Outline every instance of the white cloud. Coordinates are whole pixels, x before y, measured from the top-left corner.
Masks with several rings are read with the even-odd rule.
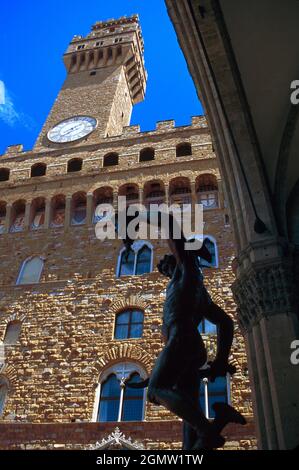
[[[21,112],[16,109],[14,102],[3,81],[0,81],[0,120],[12,127],[18,124],[27,128],[32,128],[34,125],[33,120],[28,116]]]
[[[5,89],[4,82],[0,80],[0,105],[4,104],[5,102]]]

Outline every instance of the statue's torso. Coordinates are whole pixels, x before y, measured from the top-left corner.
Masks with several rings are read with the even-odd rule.
[[[167,329],[175,322],[187,327],[192,327],[197,326],[203,317],[203,305],[207,302],[211,301],[203,283],[203,276],[194,254],[190,252],[186,255],[186,259],[182,266],[177,266],[171,280],[168,285],[166,292],[166,298],[163,311],[163,328]]]

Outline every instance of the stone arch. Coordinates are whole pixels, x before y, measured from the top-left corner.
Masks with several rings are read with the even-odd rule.
[[[143,190],[143,195],[145,203],[151,204],[149,203],[159,204],[164,202],[165,200],[165,186],[163,180],[156,178],[158,179],[153,179],[145,182]]]
[[[122,310],[124,310],[128,308],[138,308],[145,311],[148,307],[148,303],[138,294],[135,295],[133,294],[129,296],[130,297],[116,299],[116,300],[110,308],[110,310],[114,313],[118,313]]]
[[[26,317],[26,315],[18,312],[10,315],[5,319],[4,319],[3,323],[5,327],[10,323],[15,321],[19,321],[19,322],[23,323]]]
[[[23,230],[24,228],[25,218],[26,204],[26,200],[22,199],[18,199],[20,200],[15,201],[12,206],[12,211],[10,225],[10,232],[19,232]]]
[[[5,364],[0,373],[0,378],[2,378],[7,381],[9,389],[9,391],[14,387],[16,386],[18,381],[17,377],[17,373],[14,367],[10,366],[11,365]]]
[[[218,191],[218,183],[217,178],[215,174],[211,172],[206,172],[208,173],[203,173],[197,176],[195,184],[196,184],[196,192],[217,191]]]
[[[180,176],[171,179],[169,183],[169,191],[170,203],[172,204],[191,203],[191,184],[190,179],[186,176]]]
[[[60,227],[64,225],[65,216],[66,202],[66,197],[64,194],[60,193],[54,195],[51,200],[51,216],[50,227]]]
[[[82,191],[78,191],[72,195],[71,208],[71,225],[75,226],[78,225],[82,225],[86,223],[87,209],[87,196],[86,192]]]
[[[126,260],[123,265],[123,256],[126,249],[124,246],[119,252],[116,269],[116,274],[118,278],[123,275],[138,275],[138,269],[137,266],[139,257],[143,250],[143,248],[148,248],[150,251],[150,257],[147,261],[147,266],[144,271],[139,273],[139,275],[149,273],[153,271],[154,265],[153,267],[154,255],[154,247],[149,241],[145,240],[135,240],[131,247],[130,253],[134,256],[132,270],[133,271],[129,274],[129,272],[121,273],[122,269],[122,265],[123,266],[127,265]]]
[[[149,353],[139,346],[135,344],[126,343],[122,343],[108,349],[104,354],[97,358],[95,366],[97,373],[103,373],[105,369],[110,367],[115,363],[128,361],[135,362],[145,369],[146,372],[149,376],[153,362],[153,357]],[[98,376],[94,377],[96,378],[95,384],[98,385]]]
[[[94,202],[95,208],[97,204],[109,203],[113,203],[113,194],[114,190],[112,186],[108,185],[104,185],[106,186],[97,187],[92,191],[94,198]]]
[[[121,196],[125,196],[127,197],[133,194],[139,197],[139,187],[137,183],[135,182],[130,182],[124,184],[119,187],[119,195]]]
[[[31,230],[34,230],[42,228],[44,226],[45,218],[46,198],[42,196],[36,198],[31,201],[30,220],[30,226]]]
[[[139,187],[137,183],[129,182],[131,183],[126,183],[120,186],[119,189],[118,195],[126,197],[126,202],[127,206],[131,204],[137,204],[140,202],[139,199]]]
[[[28,257],[23,261],[19,270],[18,276],[16,280],[16,285],[32,284],[36,284],[40,282],[41,277],[43,273],[44,267],[45,259],[46,258],[39,254],[37,255],[32,255]],[[37,261],[35,260],[38,260],[38,264],[34,267],[38,268],[34,271],[34,275],[29,276],[29,280],[28,277],[28,266],[32,266],[33,262]],[[27,277],[26,279],[26,275],[27,273]]]

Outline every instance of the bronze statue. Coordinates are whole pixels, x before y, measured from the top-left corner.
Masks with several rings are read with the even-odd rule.
[[[212,449],[224,446],[225,439],[220,434],[226,423],[235,422],[246,424],[243,416],[228,405],[219,403],[214,406],[216,416],[212,423],[207,419],[200,407],[199,400],[199,389],[201,374],[207,374],[212,382],[216,377],[223,376],[234,370],[228,361],[233,338],[233,323],[229,316],[217,305],[213,302],[204,285],[199,259],[200,257],[211,263],[211,256],[204,242],[199,250],[185,250],[186,239],[182,233],[180,240],[173,237],[175,219],[170,215],[170,234],[168,242],[171,252],[162,259],[157,266],[160,273],[170,279],[167,289],[163,312],[163,325],[162,330],[166,343],[156,362],[148,382],[148,399],[153,403],[164,406],[169,410],[184,420],[184,449]],[[217,341],[217,353],[215,359],[205,372],[198,370],[207,363],[207,352],[197,327],[204,317],[218,326]],[[124,243],[128,250],[133,242],[128,236]],[[145,381],[137,385],[127,385],[135,387],[147,385]],[[150,224],[150,217],[148,212],[146,221]],[[161,225],[161,217],[158,224]]]

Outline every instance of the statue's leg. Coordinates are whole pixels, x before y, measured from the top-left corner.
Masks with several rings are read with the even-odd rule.
[[[242,414],[235,409],[231,406],[225,403],[217,402],[213,406],[215,413],[215,418],[212,424],[212,429],[217,433],[221,433],[225,426],[230,423],[234,423],[244,425],[246,424],[246,421]]]
[[[191,370],[187,373],[182,376],[179,385],[178,383],[178,388],[184,390],[186,394],[190,397],[195,406],[200,406],[199,402],[200,388],[200,381],[199,370],[196,366],[195,370]],[[183,423],[183,443],[182,450],[191,450],[195,444],[197,440],[198,436],[196,430],[185,421]]]
[[[186,421],[198,432],[204,434],[209,430],[210,426],[209,422],[200,409],[200,408],[184,391],[174,388],[178,383],[183,371],[194,369],[195,365],[198,361],[196,360],[198,355],[197,346],[193,344],[193,339],[197,340],[196,336],[192,339],[192,334],[184,337],[180,337],[174,333],[170,339],[158,358],[151,375],[148,390],[148,395],[149,401],[162,405],[182,419]]]
[[[198,332],[198,361],[193,363],[192,368],[188,369],[184,369],[183,375],[182,373],[177,384],[177,388],[182,391],[189,396],[192,401],[196,407],[200,407],[200,377],[199,368],[205,364],[207,360],[207,355],[205,346],[203,341],[201,337]],[[197,432],[191,425],[184,421],[183,426],[183,450],[191,450],[195,444],[198,438]]]
[[[208,293],[206,291],[205,296],[205,305],[202,306],[205,312],[205,317],[213,323],[217,324],[219,327],[219,331],[217,334],[217,355],[216,359],[221,360],[222,364],[228,362],[229,355],[231,350],[234,332],[233,322],[231,318],[226,313],[224,310],[212,301]]]

